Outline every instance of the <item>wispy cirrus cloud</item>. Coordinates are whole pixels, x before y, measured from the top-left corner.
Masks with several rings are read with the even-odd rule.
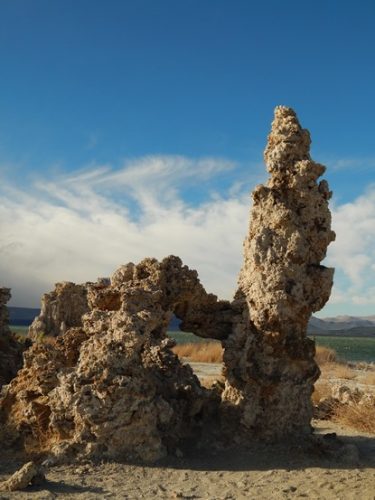
[[[0,248],[0,272],[2,285],[13,287],[14,304],[30,306],[38,305],[40,295],[51,288],[55,282],[65,280],[80,282],[95,280],[99,276],[108,276],[120,265],[129,261],[136,262],[149,255],[160,259],[169,254],[179,255],[188,266],[197,269],[205,288],[223,298],[232,297],[242,259],[242,241],[246,233],[250,204],[249,191],[266,177],[263,167],[255,164],[246,174],[233,162],[216,158],[194,159],[177,156],[151,156],[127,161],[121,168],[114,169],[110,165],[94,166],[64,175],[60,174],[37,180],[26,189],[5,182],[1,183],[0,216],[1,227]],[[337,235],[336,242],[329,246],[327,264],[336,268],[334,289],[326,314],[361,311],[370,314],[375,307],[375,185],[371,185],[365,192],[350,203],[332,205],[333,227]],[[203,195],[197,199],[197,192]]]
[[[329,168],[335,171],[353,170],[360,171],[369,171],[375,169],[375,156],[371,156],[367,157],[365,156],[363,157],[358,157],[338,158],[329,160]]]
[[[206,288],[224,297],[231,297],[241,261],[241,243],[246,231],[249,201],[247,189],[236,189],[236,196],[219,192],[200,203],[189,202],[189,190],[206,183],[212,184],[212,180],[235,169],[235,165],[227,160],[207,158],[195,160],[182,157],[162,157],[148,157],[127,162],[123,168],[115,170],[107,166],[95,167],[53,179],[40,179],[27,191],[3,185],[0,212],[2,226],[0,270],[3,284],[13,288],[14,304],[36,305],[42,292],[50,289],[54,282],[64,280],[79,282],[94,280],[100,275],[109,275],[121,264],[130,261],[138,261],[147,256],[163,257],[170,254],[177,254],[191,267],[197,269]]]

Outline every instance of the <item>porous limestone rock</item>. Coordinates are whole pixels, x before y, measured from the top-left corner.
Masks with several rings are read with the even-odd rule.
[[[244,262],[239,278],[239,286],[232,306],[243,314],[225,344],[224,359],[227,382],[223,395],[224,408],[233,422],[238,418],[238,427],[246,436],[272,439],[309,432],[312,413],[311,395],[314,381],[319,377],[319,370],[314,360],[315,343],[306,337],[307,324],[312,312],[320,310],[329,298],[333,280],[333,269],[324,267],[321,262],[325,257],[328,244],[334,240],[328,203],[331,194],[326,181],[317,179],[325,172],[325,167],[313,161],[309,155],[310,133],[301,127],[294,110],[279,105],[275,110],[275,115],[264,156],[270,176],[267,184],[258,186],[254,189],[249,232],[244,244]]]
[[[36,340],[46,337],[56,337],[64,333],[70,328],[82,326],[82,318],[90,309],[88,301],[88,291],[94,283],[77,284],[69,282],[56,283],[54,290],[43,295],[40,315],[35,318],[29,329],[29,337]],[[231,333],[233,312],[231,305],[228,301],[218,301],[215,295],[204,292],[199,299],[192,304],[182,301],[176,305],[175,315],[182,320],[180,327],[183,331],[193,332],[198,336],[220,340],[226,338]],[[120,267],[111,279],[107,278],[98,278],[96,284],[103,288],[118,283],[122,280],[128,280],[127,273],[133,270],[134,264],[130,263]],[[109,294],[107,300],[118,300],[118,296]]]
[[[25,346],[17,340],[16,336],[9,330],[9,316],[6,304],[9,300],[11,296],[10,289],[8,288],[0,287],[0,389],[3,384],[7,384],[16,374],[19,369],[22,365],[22,354]]]
[[[26,488],[32,484],[39,484],[45,480],[44,475],[41,467],[33,462],[29,462],[25,464],[8,479],[0,484],[0,491],[17,491],[22,490]]]
[[[159,262],[154,259],[145,259],[139,265],[129,264],[120,268],[113,276],[110,285],[91,284],[87,289],[88,312],[83,316],[81,326],[70,328],[53,342],[36,342],[25,354],[25,366],[8,386],[1,402],[3,423],[23,442],[26,451],[46,452],[72,460],[82,457],[101,458],[135,458],[152,461],[173,450],[185,438],[197,435],[211,410],[220,401],[199,384],[189,365],[182,365],[170,348],[175,343],[166,336],[166,330],[173,312],[185,321],[199,320],[195,307],[209,311],[218,308],[218,318],[229,304],[217,302],[214,296],[207,294],[197,278],[197,273],[183,266],[179,258],[171,256]]]
[[[259,186],[254,190],[249,233],[244,245],[244,263],[240,274],[238,290],[232,303],[217,300],[216,296],[206,293],[195,272],[182,265],[179,258],[171,256],[160,262],[147,258],[137,265],[131,263],[120,267],[109,280],[100,280],[95,284],[77,285],[66,283],[57,285],[55,291],[44,296],[41,316],[32,324],[31,335],[35,338],[42,333],[56,337],[55,342],[37,342],[24,354],[25,366],[7,387],[1,400],[1,418],[8,436],[14,436],[30,451],[45,452],[71,459],[90,458],[138,458],[152,461],[173,450],[187,437],[198,440],[200,431],[212,415],[220,428],[224,440],[246,442],[255,439],[282,439],[291,435],[298,438],[311,432],[312,403],[311,395],[319,370],[314,360],[315,344],[306,337],[307,323],[312,312],[319,310],[329,298],[334,270],[322,266],[328,244],[334,239],[328,203],[331,194],[325,181],[317,181],[324,171],[323,166],[312,161],[309,154],[310,138],[307,130],[302,129],[293,110],[278,106],[265,154],[270,179],[266,185]],[[203,337],[223,340],[225,386],[220,401],[216,392],[203,389],[189,365],[182,365],[169,348],[174,344],[165,334],[173,313],[182,320],[181,328]]]
[[[335,400],[340,404],[356,404],[364,397],[364,392],[357,387],[352,388],[347,386],[340,383],[335,383],[331,388],[331,397]]]
[[[69,328],[82,326],[82,315],[89,311],[87,300],[87,286],[70,282],[63,282],[55,284],[55,289],[51,292],[43,295],[41,303],[41,311],[39,316],[35,318],[29,329],[29,337],[36,340],[45,335],[55,337],[63,333]]]

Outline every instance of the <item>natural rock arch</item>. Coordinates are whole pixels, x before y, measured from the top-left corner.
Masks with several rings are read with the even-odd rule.
[[[189,436],[197,436],[208,415],[218,406],[219,399],[202,387],[188,364],[183,366],[169,348],[174,344],[166,335],[171,314],[175,313],[193,330],[200,332],[211,319],[210,332],[215,325],[214,319],[221,322],[217,327],[222,336],[225,328],[230,329],[233,314],[228,302],[218,302],[215,296],[206,293],[195,272],[184,266],[178,257],[170,256],[159,262],[154,259],[145,259],[139,265],[130,264],[120,267],[114,274],[109,285],[93,284],[87,286],[88,312],[82,316],[81,325],[69,329],[57,338],[56,343],[36,343],[25,355],[25,366],[11,383],[3,403],[7,422],[12,423],[15,436],[23,437],[25,447],[30,451],[49,451],[58,456],[84,456],[112,458],[122,456],[152,460],[159,458]]]
[[[309,133],[301,127],[293,110],[277,106],[265,156],[270,178],[267,185],[255,188],[249,233],[244,246],[244,262],[234,300],[230,303],[205,292],[195,272],[184,266],[179,258],[171,256],[161,261],[146,258],[140,264],[121,266],[109,281],[83,285],[64,284],[45,297],[41,315],[30,329],[36,337],[39,329],[47,327],[58,337],[55,343],[36,343],[25,354],[25,365],[3,393],[1,417],[9,435],[22,439],[27,450],[43,451],[67,458],[94,457],[129,457],[154,460],[173,450],[186,437],[198,439],[199,431],[212,416],[220,433],[245,443],[254,439],[281,439],[289,435],[305,436],[311,432],[310,422],[312,414],[311,395],[319,370],[314,360],[315,344],[306,337],[307,322],[312,312],[321,308],[328,299],[332,284],[333,270],[321,265],[328,244],[334,239],[328,206],[330,194],[326,181],[316,182],[325,168],[311,160],[309,153]],[[203,337],[219,339],[223,341],[225,386],[221,393],[204,390],[188,365],[182,365],[170,349],[172,343],[165,333],[173,312],[182,320],[181,328]],[[69,308],[59,307],[59,291],[70,300],[77,292],[80,300]],[[56,311],[56,322],[49,311]]]

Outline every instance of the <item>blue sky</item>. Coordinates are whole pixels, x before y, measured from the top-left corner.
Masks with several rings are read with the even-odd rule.
[[[248,227],[249,192],[255,184],[266,180],[262,156],[274,109],[279,104],[292,106],[313,138],[312,157],[328,167],[326,176],[334,193],[332,208],[337,240],[329,251],[327,263],[336,267],[335,288],[330,302],[320,315],[353,314],[375,314],[375,149],[374,145],[375,87],[375,3],[371,1],[282,1],[256,2],[236,0],[136,0],[132,1],[64,0],[3,0],[0,4],[0,268],[2,284],[13,288],[13,305],[38,305],[40,294],[59,280],[84,281],[112,273],[120,264],[152,254],[158,258],[177,252],[189,266],[197,268],[206,289],[230,298],[241,262],[242,242]]]

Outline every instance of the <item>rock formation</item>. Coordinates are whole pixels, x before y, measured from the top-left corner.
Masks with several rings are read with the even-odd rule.
[[[325,168],[311,160],[309,153],[310,139],[308,131],[302,129],[294,112],[289,108],[278,106],[265,154],[270,178],[266,186],[259,186],[254,190],[249,233],[244,246],[244,264],[240,274],[238,290],[232,303],[217,300],[216,296],[206,293],[195,272],[182,265],[179,258],[171,256],[161,262],[151,259],[119,267],[110,280],[102,279],[95,284],[77,285],[66,283],[56,285],[55,291],[44,296],[41,314],[34,322],[30,330],[35,339],[42,333],[56,337],[52,342],[37,342],[25,354],[23,368],[6,389],[1,400],[1,419],[8,434],[24,444],[25,449],[70,458],[138,458],[152,461],[175,449],[187,436],[199,441],[199,434],[212,415],[224,439],[238,439],[243,443],[255,439],[281,439],[291,435],[299,437],[309,433],[312,414],[311,395],[319,370],[314,360],[315,343],[306,338],[307,323],[311,313],[320,309],[329,298],[334,270],[321,266],[328,244],[335,238],[330,226],[328,203],[330,193],[326,181],[317,182]],[[170,348],[174,343],[165,335],[172,313],[182,320],[181,329],[203,337],[223,340],[225,386],[222,394],[202,388],[189,365],[182,365]]]
[[[25,464],[18,470],[7,480],[0,483],[0,491],[16,491],[26,489],[30,485],[40,485],[45,481],[45,477],[43,472],[43,468],[39,466],[33,462],[29,462]]]
[[[22,353],[24,349],[24,345],[18,341],[14,334],[9,330],[9,316],[6,304],[9,300],[11,296],[9,288],[0,287],[0,292],[0,389],[3,384],[8,383],[16,374],[22,363]]]
[[[35,340],[45,335],[55,337],[65,332],[68,328],[81,326],[83,314],[89,311],[87,299],[87,286],[83,285],[79,285],[69,282],[64,282],[55,284],[55,290],[49,293],[44,294],[42,298],[40,315],[35,319],[29,329],[29,336]]]
[[[199,317],[197,311],[204,310],[202,321],[206,325],[211,313],[225,325],[231,310],[227,302],[218,302],[215,296],[207,294],[197,278],[197,273],[188,269],[177,257],[168,257],[161,262],[147,258],[138,265],[129,264],[116,271],[111,280],[111,285],[94,284],[87,287],[87,298],[89,310],[82,318],[81,326],[69,328],[53,342],[37,342],[25,354],[25,365],[8,387],[2,400],[3,420],[16,439],[21,438],[27,451],[47,451],[56,456],[109,458],[122,457],[154,460],[175,449],[184,438],[197,434],[211,410],[220,400],[201,387],[189,365],[182,365],[170,349],[175,343],[165,335],[172,313],[199,330]]]
[[[309,132],[301,127],[293,110],[282,106],[276,108],[275,115],[264,156],[270,176],[268,184],[257,186],[254,191],[249,232],[244,244],[244,264],[239,277],[239,286],[232,306],[243,314],[225,345],[224,355],[226,386],[223,395],[223,402],[232,420],[239,419],[238,425],[246,436],[255,436],[270,439],[310,432],[310,422],[312,415],[311,395],[314,383],[320,372],[314,360],[315,343],[306,337],[307,324],[312,312],[320,310],[329,298],[333,280],[333,270],[321,265],[328,245],[336,236],[330,229],[331,219],[327,203],[331,195],[326,180],[318,181],[326,167],[312,161],[309,154],[310,140]]]
[[[45,337],[56,337],[66,332],[69,328],[82,326],[83,316],[91,310],[88,301],[88,291],[94,284],[89,282],[84,284],[77,284],[69,282],[56,283],[54,290],[43,295],[40,315],[35,318],[29,329],[29,335],[34,341]],[[182,330],[194,333],[198,336],[220,340],[228,337],[232,328],[233,309],[228,301],[218,301],[215,295],[203,292],[199,300],[195,300],[193,304],[182,302],[176,305],[175,315],[182,320],[181,326]],[[132,264],[120,266],[112,278],[112,282],[116,282],[124,277]],[[98,278],[96,284],[105,287],[111,285],[111,280],[107,278]]]

